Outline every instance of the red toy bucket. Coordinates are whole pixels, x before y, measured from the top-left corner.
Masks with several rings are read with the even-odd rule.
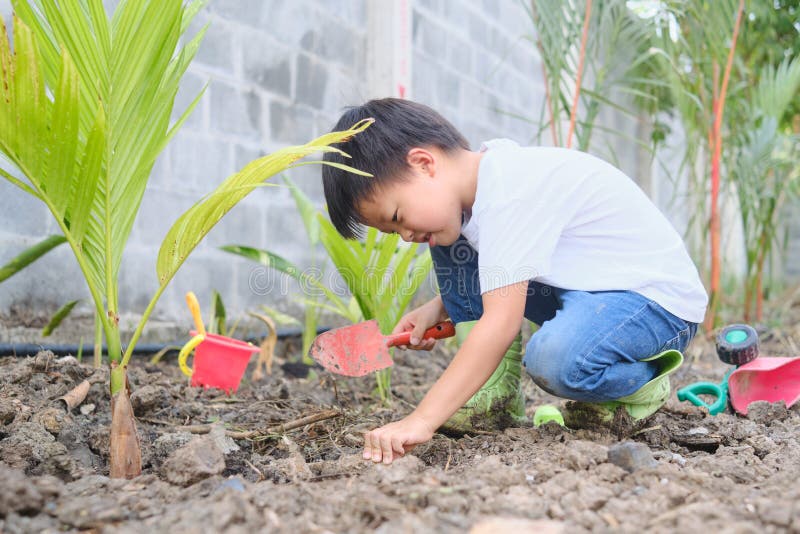
[[[196,331],[191,331],[193,339],[184,346],[179,357],[179,362],[184,373],[191,376],[191,386],[198,386],[219,388],[229,392],[237,390],[252,353],[258,351],[258,347],[248,343],[220,335],[212,334],[198,335]],[[184,361],[195,345],[195,352],[193,370],[189,370]]]

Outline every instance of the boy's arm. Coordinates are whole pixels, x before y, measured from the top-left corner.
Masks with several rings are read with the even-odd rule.
[[[402,456],[406,450],[425,441],[482,386],[495,370],[520,329],[524,313],[528,283],[524,281],[488,292],[483,295],[484,313],[442,375],[411,414],[402,420],[374,430],[365,434],[364,458],[379,462],[390,463],[394,456]]]

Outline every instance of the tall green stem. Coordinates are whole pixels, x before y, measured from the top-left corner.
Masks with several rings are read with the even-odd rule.
[[[133,334],[131,339],[128,344],[123,359],[122,357],[121,367],[126,367],[128,364],[132,355],[134,348],[140,337],[149,317],[161,295],[165,289],[171,278],[161,284],[149,303]]]
[[[102,333],[102,323],[99,318],[99,312],[95,309],[95,326],[94,349],[94,358],[93,362],[95,368],[99,368],[102,363],[102,342],[103,338]]]

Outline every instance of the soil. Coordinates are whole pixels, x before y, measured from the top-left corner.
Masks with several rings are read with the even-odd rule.
[[[0,358],[0,532],[80,531],[161,532],[249,532],[263,530],[297,532],[584,532],[588,531],[659,532],[708,528],[731,532],[800,532],[800,408],[766,404],[751,405],[748,418],[725,413],[714,417],[675,398],[643,425],[625,429],[568,430],[554,423],[456,437],[440,435],[390,466],[375,465],[360,458],[361,433],[409,412],[452,357],[453,349],[442,346],[431,352],[397,352],[392,376],[393,402],[386,407],[374,399],[374,378],[344,379],[316,370],[302,379],[297,365],[278,359],[271,375],[255,382],[247,375],[236,395],[190,387],[173,360],[152,364],[141,357],[128,372],[142,449],[143,475],[133,480],[108,479],[108,433],[110,418],[107,371],[44,352],[32,358]],[[715,356],[712,344],[700,338],[689,347],[686,364],[672,377],[673,389],[700,379],[719,381],[727,368]],[[773,331],[762,334],[762,353],[777,356],[797,356],[791,333]],[[92,385],[84,402],[69,412],[58,398],[87,378]],[[342,414],[281,433],[273,427],[333,408]],[[524,379],[529,413],[544,403],[563,404]],[[224,431],[247,432],[272,427],[273,433],[232,438]],[[297,349],[285,344],[279,352],[295,358]]]

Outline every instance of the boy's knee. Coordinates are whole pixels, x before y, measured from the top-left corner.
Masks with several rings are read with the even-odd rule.
[[[538,386],[549,393],[560,396],[564,396],[579,387],[579,363],[571,343],[564,336],[550,335],[541,331],[533,335],[527,344],[523,361],[524,368]]]

